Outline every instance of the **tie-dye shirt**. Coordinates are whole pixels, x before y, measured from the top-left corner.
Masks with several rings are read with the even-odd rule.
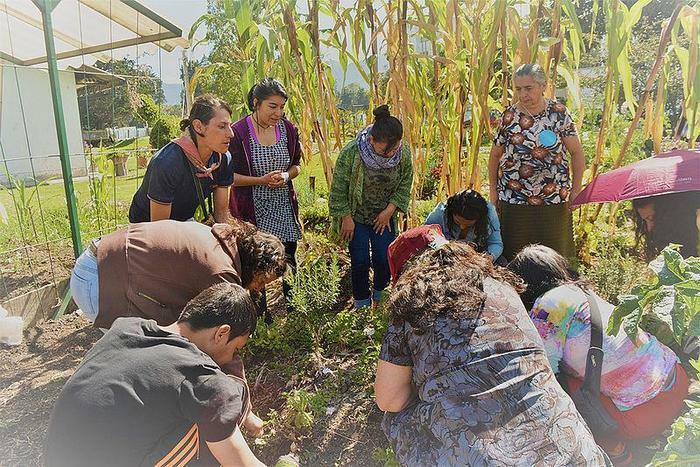
[[[669,377],[677,362],[677,358],[673,351],[660,342],[652,335],[639,330],[636,346],[621,328],[617,336],[610,336],[604,333],[603,340],[604,357],[601,381],[601,392],[612,399],[620,410],[629,410],[650,400],[667,387]],[[537,299],[529,313],[543,341],[549,361],[555,373],[562,372],[582,380],[585,373],[586,359],[590,343],[590,311],[586,294],[576,285],[563,285],[549,291]],[[598,304],[604,328],[606,327],[614,306],[594,294]]]

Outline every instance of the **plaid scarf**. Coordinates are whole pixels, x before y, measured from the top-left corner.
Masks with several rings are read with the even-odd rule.
[[[394,168],[400,164],[402,153],[402,143],[400,143],[391,156],[387,157],[376,153],[369,141],[368,137],[372,127],[372,124],[360,131],[357,137],[358,146],[361,158],[366,167],[376,170]]]

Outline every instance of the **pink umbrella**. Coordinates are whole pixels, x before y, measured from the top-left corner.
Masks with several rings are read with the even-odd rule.
[[[700,149],[691,150],[679,149],[654,156],[596,176],[572,202],[572,208],[584,204],[627,200],[631,199],[664,194],[700,190]]]

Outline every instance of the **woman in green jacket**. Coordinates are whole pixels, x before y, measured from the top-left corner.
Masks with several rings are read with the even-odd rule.
[[[402,144],[403,128],[397,117],[391,116],[387,104],[374,109],[374,123],[364,129],[342,149],[337,159],[330,193],[329,210],[336,224],[340,224],[340,234],[342,239],[349,242],[353,294],[356,309],[372,304],[377,305],[390,279],[387,253],[389,244],[396,238],[396,211],[407,212],[411,191],[413,171],[410,151],[407,145]],[[374,272],[373,291],[369,290],[369,273],[370,265]]]

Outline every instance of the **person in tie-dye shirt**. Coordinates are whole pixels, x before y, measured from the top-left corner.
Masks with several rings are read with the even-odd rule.
[[[661,433],[677,416],[683,407],[683,402],[688,392],[688,379],[674,352],[650,334],[640,330],[635,343],[630,340],[623,329],[615,336],[603,335],[604,355],[601,382],[601,398],[603,405],[620,426],[611,439],[598,441],[612,456],[625,451],[622,441],[647,438]],[[543,341],[548,358],[554,372],[566,376],[565,388],[571,393],[576,391],[584,378],[591,331],[589,302],[584,289],[591,289],[585,281],[578,279],[562,256],[550,248],[540,245],[530,245],[521,250],[509,265],[510,269],[524,279],[528,287],[521,297]],[[592,292],[600,311],[603,327],[606,328],[614,306]]]

